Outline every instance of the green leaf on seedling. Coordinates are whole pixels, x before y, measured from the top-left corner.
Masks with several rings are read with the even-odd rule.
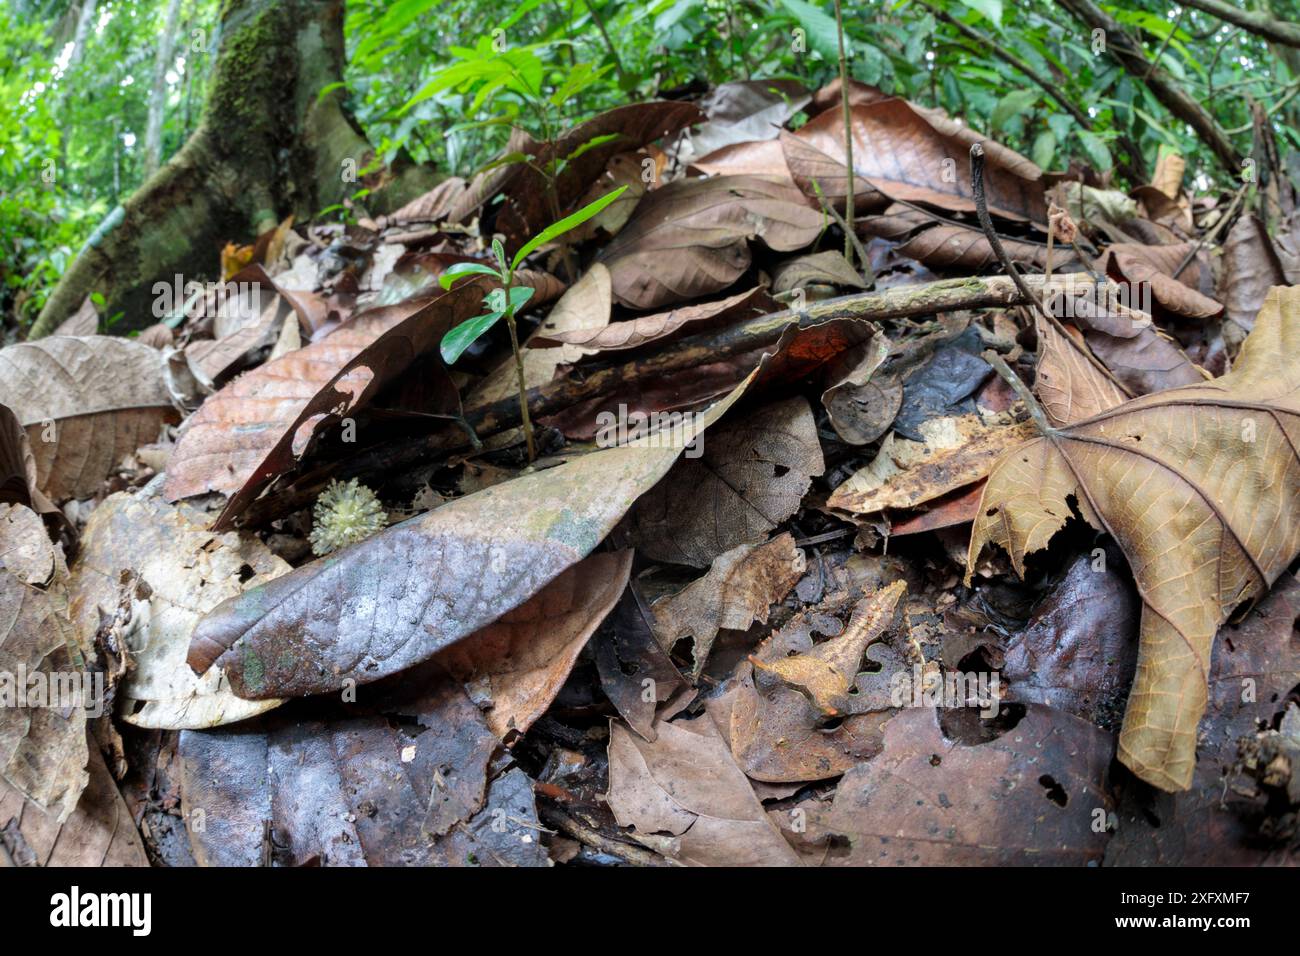
[[[517,268],[520,262],[530,253],[546,243],[594,217],[627,190],[626,185],[618,188],[548,227],[524,245],[515,255],[510,268]]]
[[[508,268],[506,254],[503,244],[499,238],[494,237],[492,243],[492,249],[499,265],[500,274],[504,276],[508,273]]]
[[[456,263],[443,272],[439,279],[439,283],[443,289],[450,289],[456,280],[465,276],[478,274],[491,276],[501,279],[499,272],[484,263]]]
[[[467,348],[496,324],[505,314],[505,309],[493,309],[486,314],[467,320],[454,328],[445,335],[441,342],[440,349],[443,359],[448,365],[454,364]],[[511,312],[518,312],[527,301],[533,296],[534,290],[528,287],[517,287],[510,290]],[[493,290],[497,293],[503,290]]]

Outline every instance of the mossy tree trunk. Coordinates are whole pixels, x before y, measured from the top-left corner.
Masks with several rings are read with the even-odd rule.
[[[343,89],[320,92],[343,79],[343,0],[228,0],[222,14],[222,38],[202,122],[183,147],[102,223],[57,284],[31,331],[32,339],[49,334],[95,291],[105,296],[109,315],[122,310],[126,328],[140,328],[153,322],[154,282],[216,278],[220,250],[227,241],[247,240],[293,213],[302,222],[359,188],[354,175],[371,160],[372,148],[343,106]],[[433,175],[407,163],[370,204],[373,211],[393,207],[435,184]]]

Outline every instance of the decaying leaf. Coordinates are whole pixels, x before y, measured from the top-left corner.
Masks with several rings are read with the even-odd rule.
[[[807,807],[801,843],[825,847],[825,865],[863,866],[970,865],[1084,865],[1101,861],[1109,833],[1093,829],[1094,810],[1109,811],[1111,803],[1104,786],[1113,748],[1111,737],[1084,721],[1032,704],[1019,722],[996,739],[973,746],[944,738],[935,709],[907,708],[884,724],[884,751],[846,773],[829,808]]]
[[[552,702],[589,638],[618,601],[625,588],[631,567],[632,551],[597,553],[570,567],[529,600],[486,627],[437,654],[434,659],[467,688],[473,698],[489,708],[483,717],[495,736],[503,739],[511,732],[524,733]]]
[[[899,243],[898,254],[917,260],[933,268],[958,268],[980,270],[995,264],[997,259],[987,239],[977,226],[951,221],[942,221],[918,209],[894,203],[881,214],[864,218],[859,225],[864,231]],[[1045,267],[1048,260],[1046,244],[1001,238],[1004,248],[1011,260]],[[1054,268],[1062,266],[1075,255],[1070,248],[1057,246],[1053,251],[1051,258]]]
[[[922,108],[897,97],[851,107],[852,152],[855,176],[855,206],[864,210],[888,205],[890,200],[929,203],[948,210],[971,211],[975,209],[969,176],[962,174],[968,168],[970,145],[982,142],[987,154],[986,183],[989,211],[1011,219],[1046,223],[1041,170],[1030,161],[947,117],[941,110]],[[787,163],[796,182],[810,195],[815,195],[814,180],[828,199],[839,201],[847,193],[847,176],[845,172],[844,119],[841,111],[832,109],[821,114],[794,133],[783,133],[781,139]]]
[[[693,638],[694,676],[698,679],[719,629],[746,630],[756,621],[766,623],[770,606],[783,600],[806,570],[805,557],[790,534],[784,533],[768,542],[757,545],[741,545],[715,558],[707,574],[680,591],[655,602],[656,637],[664,649],[670,651],[679,639]]]
[[[38,487],[54,500],[93,494],[124,457],[143,445],[157,440],[164,423],[178,420],[168,388],[164,359],[157,350],[125,338],[92,335],[83,337],[55,336],[0,349],[0,403],[10,407],[28,433],[36,464]]]
[[[811,410],[806,399],[796,398],[776,403],[710,433],[698,458],[683,458],[668,476],[637,504],[633,534],[637,548],[654,559],[705,568],[718,556],[742,544],[760,540],[797,510],[813,476],[822,474],[824,464]]]
[[[633,350],[652,343],[665,343],[686,334],[694,334],[766,313],[779,310],[763,288],[758,287],[715,301],[683,306],[661,313],[601,325],[597,323],[584,327],[558,328],[553,332],[546,322],[529,341],[530,346],[541,348],[551,345],[561,345],[568,361],[575,361],[569,356],[608,351]],[[605,269],[598,262],[593,268]]]
[[[439,680],[426,669],[420,682],[411,674],[405,690],[393,690],[334,714],[329,720],[281,711],[230,729],[181,733],[182,799],[190,815],[201,812],[205,826],[191,833],[196,858],[201,865],[444,865],[546,865],[530,782],[520,770],[495,775],[489,765],[498,743],[474,706],[455,683]]]
[[[636,835],[647,837],[667,833],[669,840],[655,842],[671,859],[694,866],[799,865],[799,858],[767,817],[746,776],[738,769],[724,740],[708,717],[657,724],[655,741],[646,741],[616,722],[611,725],[609,749],[609,791],[606,801],[621,826],[632,826]]]
[[[24,797],[0,778],[0,846],[15,866],[82,867],[141,867],[150,865],[136,825],[102,757],[96,748],[90,748],[87,785],[71,814],[61,822]]]
[[[109,497],[93,512],[83,534],[80,551],[70,571],[71,617],[82,641],[91,641],[103,615],[111,617],[121,598],[123,572],[131,578],[127,599],[133,602],[133,620],[124,636],[134,665],[117,690],[121,719],[138,726],[168,729],[202,729],[242,720],[278,706],[279,700],[247,701],[233,695],[219,669],[197,678],[185,663],[193,630],[203,614],[243,590],[288,572],[291,568],[254,536],[232,532],[221,534],[208,530],[210,516],[184,504],[170,505],[155,496],[120,493]]]
[[[1070,515],[1072,500],[1091,525],[1112,534],[1128,558],[1144,601],[1138,669],[1120,737],[1119,758],[1143,779],[1166,790],[1186,789],[1194,773],[1196,727],[1205,709],[1211,647],[1216,630],[1239,603],[1262,596],[1300,550],[1300,369],[1291,358],[1300,347],[1300,291],[1272,289],[1233,372],[1217,380],[1138,398],[1059,429],[1004,456],[989,477],[971,539],[967,575],[988,542],[1003,546],[1022,575],[1026,556],[1043,548]]]
[[[1198,287],[1209,271],[1194,260],[1176,277],[1172,275],[1195,250],[1193,243],[1153,246],[1132,243],[1116,243],[1107,249],[1102,268],[1114,279],[1128,282],[1135,287],[1149,285],[1151,294],[1160,305],[1179,315],[1194,318],[1209,318],[1222,314],[1223,306]]]
[[[640,495],[666,473],[687,442],[722,413],[744,391],[744,382],[729,397],[667,435],[594,452],[471,494],[404,522],[219,605],[195,629],[188,660],[198,674],[217,664],[224,669],[235,693],[251,700],[337,691],[347,679],[363,684],[416,664],[520,605],[565,569],[591,552]]]
[[[749,239],[758,238],[771,249],[788,251],[804,247],[823,229],[823,217],[787,179],[755,176],[724,176],[711,179],[679,179],[645,196],[632,219],[602,251],[600,259],[611,271],[615,300],[630,307],[648,309],[718,292],[737,280],[750,265]]]
[[[0,777],[61,824],[70,819],[88,782],[86,716],[104,703],[102,674],[98,686],[77,666],[72,651],[72,634],[65,620],[61,590],[66,581],[41,580],[38,584],[29,583],[34,569],[50,568],[52,577],[66,578],[63,560],[45,534],[39,518],[29,512],[30,517],[0,524],[0,533],[23,540],[0,540],[0,552],[6,553],[6,567],[0,570]],[[21,549],[25,553],[20,561],[9,557]],[[37,527],[41,530],[35,542],[30,539]]]

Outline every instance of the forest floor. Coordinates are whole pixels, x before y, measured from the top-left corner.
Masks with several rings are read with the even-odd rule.
[[[221,283],[167,289],[159,323],[132,337],[98,335],[91,303],[50,337],[0,349],[5,498],[0,533],[0,652],[27,676],[0,694],[80,694],[89,709],[24,700],[0,710],[0,845],[10,861],[123,865],[480,865],[1247,864],[1295,862],[1300,843],[1300,581],[1300,254],[1294,193],[1279,169],[1257,189],[1273,234],[1239,190],[1195,194],[1177,154],[1165,153],[1149,184],[1121,193],[1086,168],[1053,174],[947,115],[868,88],[745,81],[718,86],[698,102],[642,102],[615,108],[467,182],[454,178],[389,216],[281,226],[220,256]]]

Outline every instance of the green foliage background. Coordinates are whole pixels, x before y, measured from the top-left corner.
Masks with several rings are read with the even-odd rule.
[[[449,174],[469,175],[487,164],[504,146],[513,123],[540,137],[623,102],[702,90],[732,79],[789,77],[815,88],[836,75],[834,12],[830,0],[352,0],[347,4],[348,103],[385,162],[402,151]],[[143,145],[158,36],[164,28],[167,0],[98,0],[91,29],[75,63],[66,57],[84,0],[0,0],[0,308],[9,336],[31,322],[60,273],[96,226],[143,179]],[[1225,176],[1194,136],[1109,56],[1093,54],[1091,36],[1061,8],[1043,0],[929,0],[929,5],[964,22],[986,39],[973,41],[918,1],[846,2],[844,16],[853,76],[926,105],[939,106],[1055,170],[1077,158],[1104,172],[1114,165],[1118,137],[1125,133],[1140,145],[1149,167],[1163,147],[1186,155],[1192,182],[1206,189]],[[1250,101],[1269,108],[1285,152],[1300,147],[1300,51],[1282,49],[1190,8],[1147,0],[1102,5],[1144,42],[1146,50],[1229,130],[1244,153],[1250,152]],[[168,67],[163,132],[164,158],[176,151],[199,122],[219,32],[220,0],[183,0],[174,59]],[[996,44],[1028,62],[1094,119],[1092,133],[992,51]],[[1283,19],[1300,19],[1295,0],[1244,0]]]

